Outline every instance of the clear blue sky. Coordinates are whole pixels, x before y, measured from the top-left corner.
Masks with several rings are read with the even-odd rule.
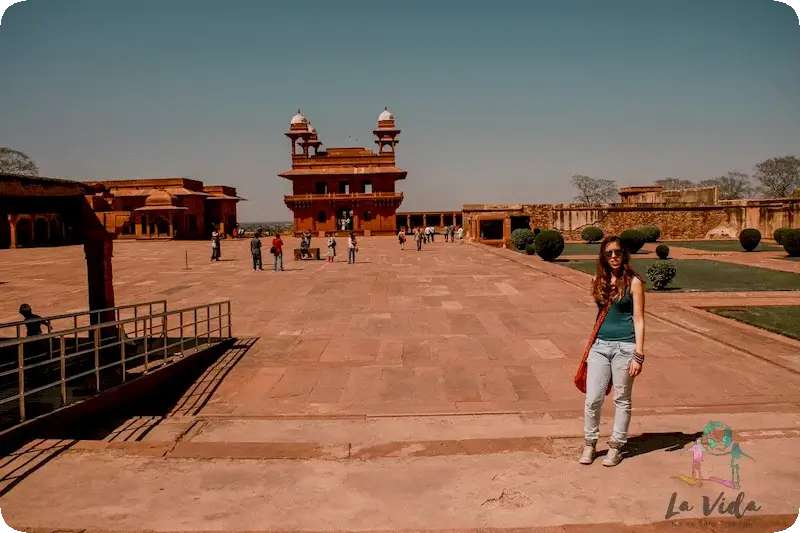
[[[275,175],[290,166],[289,143],[283,135],[298,106],[313,121],[326,147],[357,145],[374,147],[371,132],[384,105],[394,112],[401,130],[397,164],[409,171],[402,210],[456,209],[464,203],[505,202],[544,203],[570,201],[574,193],[568,179],[577,173],[616,180],[621,186],[643,184],[667,176],[701,180],[732,170],[748,171],[762,158],[800,153],[800,25],[791,7],[769,0],[484,1],[426,0],[379,1],[151,0],[27,0],[8,9],[0,27],[0,145],[22,150],[35,159],[44,175],[83,180],[181,176],[234,186],[251,201],[240,204],[240,220],[289,220],[282,198],[291,184]]]

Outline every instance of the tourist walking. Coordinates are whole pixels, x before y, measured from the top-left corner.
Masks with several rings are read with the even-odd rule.
[[[358,249],[356,237],[354,232],[351,232],[349,237],[348,246],[348,264],[355,264],[356,260],[356,253]]]
[[[595,458],[601,412],[605,396],[613,386],[615,409],[613,429],[607,454],[602,464],[609,467],[617,465],[621,461],[623,448],[626,443],[631,414],[631,397],[634,378],[640,374],[644,361],[644,346],[645,330],[644,313],[645,301],[643,279],[631,267],[629,253],[617,236],[608,236],[601,244],[596,273],[592,281],[591,294],[600,311],[592,334],[596,333],[587,358],[584,423],[585,445],[579,460],[581,464],[591,464]]]
[[[211,242],[212,252],[211,261],[219,261],[221,256],[220,235],[216,227],[214,227],[211,238]]]
[[[303,235],[309,249],[311,246],[311,242],[312,234],[310,230],[306,230]]]
[[[273,269],[276,273],[278,269],[278,265],[280,262],[280,270],[284,271],[282,250],[283,242],[281,238],[279,233],[276,232],[272,242],[271,252],[274,256],[274,260]]]
[[[262,256],[262,244],[260,238],[263,230],[260,226],[254,234],[250,244],[253,263],[253,271],[263,271]]]
[[[415,238],[417,247],[417,251],[421,251],[422,247],[422,243],[424,238],[423,233],[421,228],[417,228],[417,233],[416,231]]]
[[[456,241],[454,241],[455,231],[455,225],[451,225],[449,228],[449,232],[450,242],[452,243]]]
[[[457,236],[460,244],[463,244],[464,231],[462,227],[459,227],[457,231]]]
[[[398,234],[398,238],[401,251],[402,250],[404,250],[404,245],[406,241],[406,233],[404,228],[401,228],[401,229]]]
[[[334,261],[335,253],[336,242],[333,234],[329,234],[327,245],[327,262],[331,263]]]

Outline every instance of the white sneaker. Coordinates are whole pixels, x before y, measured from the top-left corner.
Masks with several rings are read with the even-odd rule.
[[[579,459],[579,463],[585,465],[591,465],[595,457],[595,446],[586,444],[583,449],[582,453]]]
[[[609,449],[603,461],[602,462],[603,466],[610,467],[616,466],[621,462],[622,458],[622,452],[621,448],[609,448]]]

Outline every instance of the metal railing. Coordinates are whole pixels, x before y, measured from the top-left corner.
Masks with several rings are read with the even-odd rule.
[[[232,338],[231,305],[229,300],[187,308],[117,320],[34,336],[0,341],[0,430],[45,414],[123,383],[174,362],[189,354]]]
[[[167,312],[167,300],[158,300],[94,310],[88,310],[64,314],[41,317],[41,321],[49,322],[51,333],[69,329],[73,330],[85,326],[91,325],[93,317],[104,316],[113,311],[117,321],[127,318],[122,314],[131,315],[132,309],[132,319],[153,314],[154,310],[158,312]],[[26,327],[26,323],[24,320],[0,324],[0,339],[21,338]]]
[[[332,199],[362,199],[372,197],[392,197],[403,198],[403,192],[372,192],[370,193],[328,193],[308,194],[286,195],[285,200],[295,201],[299,200]]]

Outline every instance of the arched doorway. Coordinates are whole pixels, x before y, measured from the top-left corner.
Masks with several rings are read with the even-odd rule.
[[[33,227],[34,239],[34,246],[45,246],[49,245],[49,225],[47,219],[41,218],[37,218],[34,223]]]
[[[32,244],[32,228],[30,219],[26,218],[20,218],[16,224],[16,243],[17,247],[30,247]]]
[[[151,230],[151,234],[158,234],[160,237],[169,236],[169,223],[165,219],[161,217],[157,217],[154,221]]]
[[[0,249],[5,249],[10,248],[11,242],[11,226],[6,216],[0,216]]]
[[[346,207],[340,207],[337,211],[337,225],[336,229],[340,231],[351,231],[353,228],[353,217],[354,213],[350,207],[344,206]]]
[[[62,243],[63,238],[61,226],[60,222],[56,219],[52,219],[50,222],[50,241],[52,245],[58,245]]]
[[[148,221],[147,216],[142,215],[141,220],[141,235],[144,236],[148,235]]]

